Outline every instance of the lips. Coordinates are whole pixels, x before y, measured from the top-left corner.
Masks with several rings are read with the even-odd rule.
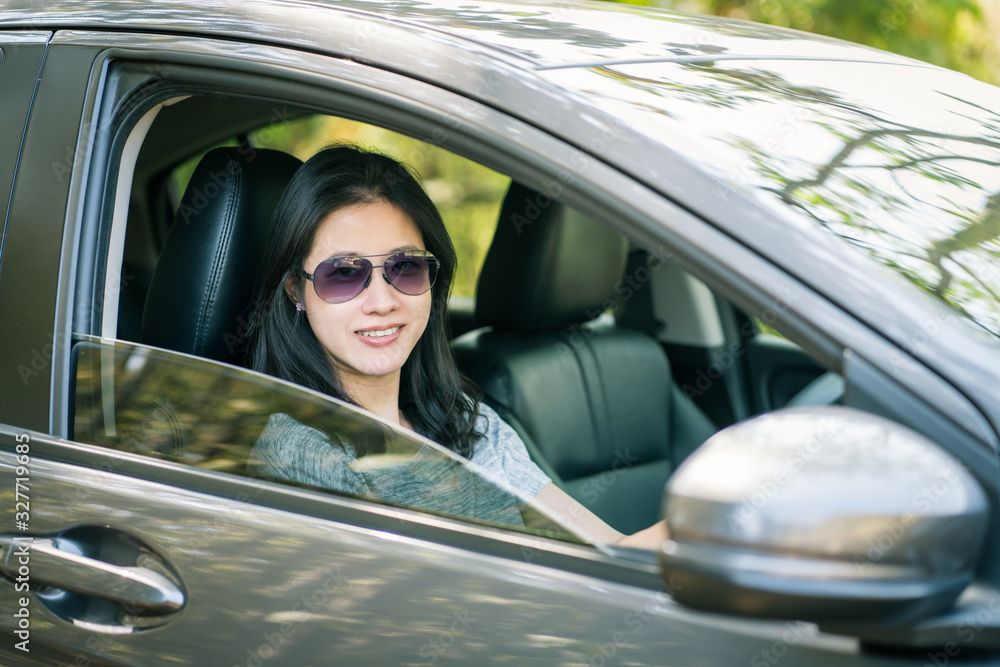
[[[373,330],[357,331],[356,333],[366,337],[380,338],[394,334],[400,329],[400,326],[393,327],[379,330]]]
[[[360,341],[368,346],[379,347],[390,344],[398,338],[404,325],[392,325],[375,328],[375,327],[354,332]]]
[[[356,331],[353,333],[359,334],[368,338],[381,338],[385,336],[390,336],[398,331],[399,331],[399,325],[385,329],[366,329],[363,331]]]

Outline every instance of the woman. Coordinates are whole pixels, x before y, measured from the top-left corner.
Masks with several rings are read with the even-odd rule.
[[[655,548],[666,535],[662,523],[625,538],[553,484],[530,459],[521,440],[489,407],[477,400],[478,390],[458,372],[448,344],[445,309],[456,263],[455,251],[437,209],[407,168],[387,156],[343,144],[320,151],[297,171],[276,209],[274,235],[265,260],[259,305],[251,340],[252,367],[358,405],[392,423],[415,431],[447,447],[487,469],[493,477],[580,532],[605,542]],[[261,474],[363,495],[372,494],[394,501],[434,508],[434,499],[412,500],[421,480],[434,473],[411,474],[414,464],[380,477],[371,471],[359,471],[357,450],[351,445],[333,446],[327,436],[284,415],[274,415],[254,449],[255,469]],[[446,498],[448,511],[503,521],[510,508],[502,501],[484,503],[472,488],[463,488]]]

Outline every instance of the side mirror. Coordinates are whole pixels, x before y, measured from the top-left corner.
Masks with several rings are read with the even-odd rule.
[[[922,436],[894,422],[849,407],[791,408],[754,418],[720,431],[699,448],[669,479],[664,504],[670,537],[660,553],[663,575],[678,602],[694,608],[744,616],[791,619],[848,627],[868,621],[885,627],[908,623],[947,610],[970,582],[986,532],[988,506],[984,491],[956,459]]]

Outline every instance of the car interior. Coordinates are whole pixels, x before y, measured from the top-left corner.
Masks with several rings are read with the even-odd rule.
[[[665,480],[684,458],[718,429],[757,413],[797,401],[835,402],[843,389],[797,346],[770,328],[765,314],[754,317],[733,307],[657,251],[635,245],[615,229],[531,188],[531,184],[513,181],[493,206],[499,213],[473,297],[458,296],[451,305],[452,344],[461,369],[481,387],[485,399],[523,438],[533,458],[556,483],[618,530],[629,533],[656,522]],[[258,145],[254,132],[314,118],[314,112],[284,109],[277,119],[274,104],[208,95],[187,97],[162,108],[151,125],[135,160],[114,337],[245,367],[244,334],[252,305],[254,280],[270,234],[270,217],[291,175],[307,156]]]

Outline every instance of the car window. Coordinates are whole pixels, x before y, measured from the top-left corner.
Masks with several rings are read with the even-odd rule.
[[[217,472],[294,485],[427,512],[478,523],[578,541],[571,532],[560,527],[503,482],[475,464],[411,432],[395,429],[348,405],[289,384],[245,370],[155,348],[119,342],[109,343],[83,337],[74,345],[75,387],[73,393],[72,438],[78,441]]]

